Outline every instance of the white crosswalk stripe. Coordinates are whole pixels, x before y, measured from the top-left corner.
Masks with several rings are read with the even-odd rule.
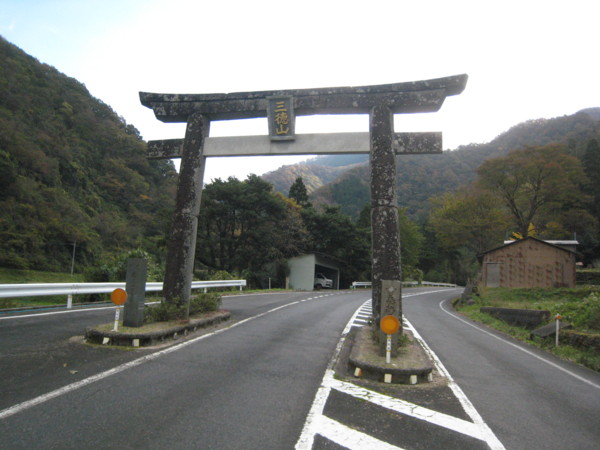
[[[434,357],[435,364],[439,372],[447,377],[454,392],[471,421],[462,419],[426,408],[403,400],[387,396],[335,378],[332,363],[326,372],[300,437],[296,445],[296,449],[312,449],[315,436],[319,435],[344,447],[351,449],[371,448],[376,449],[395,449],[399,448],[351,428],[325,415],[324,409],[332,389],[427,423],[437,427],[441,427],[458,434],[485,442],[490,449],[501,450],[505,448],[477,413],[474,407],[454,382],[437,357]],[[352,327],[362,327],[372,321],[372,311],[371,300],[367,300],[357,311],[344,330],[338,349],[340,349],[347,335]],[[404,317],[403,322],[404,329],[412,331],[414,336],[431,356],[435,356],[410,323]],[[333,360],[339,356],[337,352]]]

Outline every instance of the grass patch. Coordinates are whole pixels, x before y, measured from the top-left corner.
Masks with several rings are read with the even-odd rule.
[[[560,313],[564,320],[572,324],[575,331],[593,334],[600,334],[600,286],[582,286],[571,289],[566,288],[552,289],[523,289],[489,288],[481,290],[479,294],[473,297],[475,303],[471,305],[457,305],[457,310],[471,319],[485,324],[528,344],[536,346],[552,353],[561,358],[575,362],[600,372],[600,354],[593,348],[579,348],[563,344],[556,348],[554,337],[545,339],[531,338],[529,329],[510,325],[485,313],[480,312],[481,307],[486,306],[521,309],[549,310],[552,317]]]
[[[23,270],[4,268],[0,268],[0,284],[42,283],[56,283],[79,282],[83,282],[83,274],[74,274],[71,277],[70,273],[49,272],[30,270]]]

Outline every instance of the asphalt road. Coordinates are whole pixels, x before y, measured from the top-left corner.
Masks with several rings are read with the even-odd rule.
[[[71,337],[81,335],[85,325],[110,321],[114,313],[110,310],[0,320],[0,346],[2,391],[0,427],[0,448],[293,448],[299,435],[324,372],[339,340],[342,330],[359,305],[369,298],[370,291],[346,292],[325,292],[232,297],[224,299],[224,308],[231,310],[236,326],[227,325],[219,331],[168,349],[132,351],[84,346]],[[38,397],[65,386],[64,391],[54,392],[52,398]],[[31,406],[25,402],[36,398],[42,402]]]
[[[452,311],[446,292],[424,296],[405,297],[403,301],[404,313],[445,366],[488,425],[507,449],[600,449],[600,375],[583,367],[563,361],[533,347],[528,346],[468,320]]]
[[[171,347],[131,351],[83,345],[79,340],[86,326],[113,320],[115,309],[15,318],[0,317],[0,448],[294,448],[301,433],[346,323],[361,304],[370,298],[370,290],[353,292],[331,291],[226,297],[223,307],[232,311],[232,322]],[[495,448],[596,449],[600,440],[600,375],[573,364],[567,363],[471,322],[453,312],[447,302],[461,290],[404,290],[403,307],[406,317],[437,356],[501,444]],[[486,448],[485,441],[460,434],[460,427],[471,420],[448,389],[403,389],[402,399],[427,408],[460,419],[456,431],[423,421],[405,412],[393,412],[369,401],[370,395],[351,397],[346,385],[333,389],[324,403],[320,426],[325,425],[329,433],[315,429],[313,448],[342,448],[327,437],[336,436],[350,448],[367,448],[359,442],[380,442],[406,448]],[[377,440],[369,441],[367,433]]]

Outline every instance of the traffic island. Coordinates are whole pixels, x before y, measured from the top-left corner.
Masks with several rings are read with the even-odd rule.
[[[354,376],[374,381],[397,384],[413,384],[431,382],[434,364],[422,347],[413,337],[410,331],[404,330],[403,334],[407,336],[406,343],[400,347],[397,356],[391,358],[390,363],[386,363],[386,356],[380,356],[379,345],[372,339],[372,330],[368,325],[357,330],[348,360],[351,371]]]
[[[229,311],[221,310],[205,313],[201,317],[191,318],[186,322],[180,321],[157,322],[139,327],[124,327],[120,324],[117,331],[113,331],[113,323],[105,324],[87,328],[85,334],[85,339],[87,343],[103,345],[134,347],[145,347],[167,343],[185,337],[203,328],[216,325],[222,322],[229,320],[231,315]]]

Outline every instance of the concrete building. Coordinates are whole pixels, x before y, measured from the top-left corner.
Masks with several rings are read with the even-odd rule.
[[[501,247],[488,251],[478,256],[482,266],[482,281],[484,286],[491,287],[525,288],[540,287],[544,288],[563,287],[575,287],[576,273],[576,255],[570,240],[568,248],[531,237],[521,240],[513,241]]]
[[[333,289],[339,289],[340,271],[339,265],[335,259],[324,254],[318,253],[312,253],[295,257],[288,260],[288,265],[290,272],[288,279],[288,286],[290,289],[311,291],[315,289],[314,280],[316,274],[321,273],[333,281]]]

